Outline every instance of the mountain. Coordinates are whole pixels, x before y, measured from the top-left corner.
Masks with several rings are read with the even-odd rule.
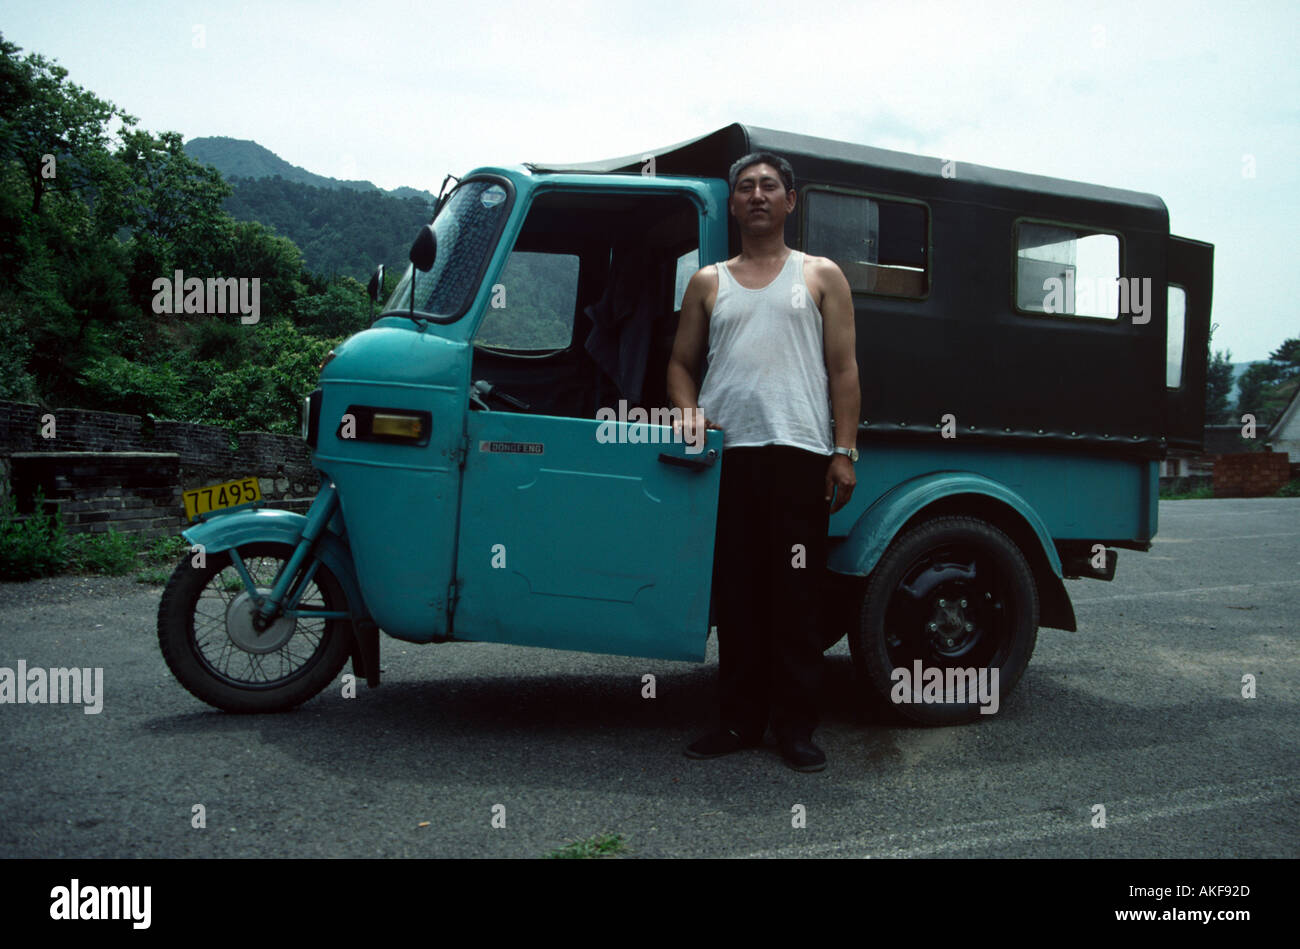
[[[269,178],[277,176],[286,181],[325,188],[359,191],[382,191],[369,180],[342,180],[316,174],[286,161],[256,142],[220,136],[194,138],[184,144],[185,151],[196,160],[217,168],[226,179],[245,178]],[[436,197],[426,191],[403,186],[386,192],[398,198],[417,197],[431,201]]]
[[[406,264],[411,243],[432,214],[432,199],[417,197],[399,198],[378,189],[366,191],[316,187],[275,177],[230,179],[235,191],[224,203],[225,210],[236,219],[258,221],[291,240],[302,252],[304,266],[319,275],[348,275],[365,283],[377,263],[401,270]]]
[[[365,282],[378,262],[400,270],[407,262],[410,245],[421,226],[430,220],[435,196],[426,191],[403,186],[386,192],[368,181],[345,181],[318,175],[291,164],[255,142],[223,137],[194,138],[184,146],[192,158],[217,168],[235,189],[223,207],[235,219],[256,221],[287,237],[302,251],[304,267],[320,275],[346,275]]]
[[[395,197],[402,198],[414,197],[431,202],[436,201],[436,196],[430,192],[405,186],[399,186],[398,188],[392,189],[389,193]]]

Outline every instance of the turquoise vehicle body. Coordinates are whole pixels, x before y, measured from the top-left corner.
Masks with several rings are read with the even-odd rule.
[[[412,268],[372,325],[336,347],[307,406],[305,428],[323,486],[307,516],[257,508],[218,513],[184,533],[212,554],[267,540],[294,547],[296,560],[266,599],[268,609],[287,595],[293,574],[315,558],[341,582],[356,642],[351,654],[357,671],[376,683],[378,631],[409,642],[484,641],[663,659],[703,661],[708,633],[722,434],[711,430],[701,447],[672,440],[669,428],[601,420],[598,409],[616,404],[607,381],[588,381],[578,344],[517,348],[482,343],[501,297],[532,292],[507,274],[513,253],[541,253],[545,239],[570,248],[578,274],[571,327],[603,292],[581,275],[618,257],[620,218],[667,222],[661,247],[665,261],[693,243],[685,270],[726,259],[737,249],[727,212],[726,161],[765,141],[761,130],[733,127],[659,153],[656,174],[636,171],[645,156],[586,167],[507,166],[475,168],[456,187],[475,189],[485,225],[483,257],[441,281],[461,280],[466,290],[450,314],[405,304],[427,288]],[[857,492],[831,519],[829,569],[859,595],[883,557],[910,528],[942,515],[976,518],[1011,537],[1033,572],[1040,625],[1076,629],[1064,578],[1113,576],[1116,546],[1146,550],[1156,533],[1159,462],[1169,448],[1198,443],[1209,288],[1204,254],[1176,268],[1166,224],[1159,248],[1159,285],[1188,287],[1180,387],[1164,387],[1169,403],[1133,434],[1083,429],[1073,417],[1053,429],[1025,408],[1018,422],[991,416],[947,434],[928,404],[910,419],[871,414],[899,393],[898,385],[883,393],[865,364],[888,322],[913,300],[855,292],[864,393]],[[924,202],[897,182],[913,169],[903,158],[847,157],[819,141],[771,136],[774,146],[824,157],[828,169],[879,167],[871,191]],[[1154,246],[1163,205],[1116,195],[1114,204],[1148,216],[1128,230],[1115,211],[1127,265]],[[1106,219],[1104,196],[1026,175],[1024,210],[1047,216],[1034,200],[1057,193],[1080,208],[1073,218]],[[933,198],[927,221],[926,289],[913,297],[920,314],[940,298],[940,198]],[[971,202],[1003,211],[991,174],[973,177]],[[436,253],[456,255],[472,229],[446,226]],[[1135,327],[1130,352],[1155,365],[1154,348]],[[513,397],[528,387],[529,373],[547,374],[532,405]],[[654,389],[663,351],[651,344],[645,389]],[[965,366],[941,375],[973,393]],[[794,221],[789,244],[804,244],[808,222]],[[827,172],[825,191],[845,190],[844,174]],[[573,381],[573,396],[550,396],[557,379]],[[829,614],[842,637],[857,621]],[[1154,311],[1159,330],[1167,318],[1162,299]]]

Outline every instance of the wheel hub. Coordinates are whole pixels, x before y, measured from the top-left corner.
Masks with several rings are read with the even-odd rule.
[[[226,629],[231,640],[243,651],[258,654],[275,652],[284,646],[292,636],[296,628],[296,623],[293,617],[280,616],[268,625],[261,623],[257,613],[257,603],[246,589],[233,599],[226,611]],[[269,588],[258,588],[259,598],[271,593]],[[258,626],[265,626],[259,632]]]
[[[940,596],[934,598],[932,604],[933,608],[927,628],[933,648],[937,653],[946,657],[955,657],[967,652],[981,636],[981,629],[968,612],[969,600],[964,597]]]
[[[911,622],[921,625],[919,641],[934,661],[945,662],[965,657],[981,649],[982,645],[993,634],[1000,603],[995,601],[989,589],[989,578],[972,551],[948,548],[936,551],[916,562],[904,577],[896,592],[913,605],[910,611]],[[894,640],[902,646],[902,638]]]

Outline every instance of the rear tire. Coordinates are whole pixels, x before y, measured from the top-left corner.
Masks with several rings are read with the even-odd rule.
[[[923,669],[973,669],[992,686],[990,669],[998,669],[998,708],[1021,678],[1036,644],[1039,607],[1035,578],[1021,550],[1003,531],[977,518],[948,516],[921,523],[893,542],[873,572],[862,602],[859,626],[849,640],[857,674],[874,704],[887,706],[903,717],[923,724],[948,725],[982,718],[978,693],[973,701],[917,702],[909,686],[919,659]],[[898,668],[909,672],[906,680],[894,677]],[[896,692],[914,701],[895,700]]]
[[[157,618],[160,647],[168,667],[185,688],[202,701],[231,713],[282,712],[310,699],[334,679],[351,653],[351,623],[345,619],[281,617],[261,636],[251,633],[252,601],[239,578],[228,552],[207,555],[205,567],[194,567],[188,555],[175,569],[164,591]],[[247,545],[237,549],[259,591],[267,592],[295,549],[291,545],[267,542]],[[337,579],[322,562],[298,605],[333,610],[347,610],[346,597]]]

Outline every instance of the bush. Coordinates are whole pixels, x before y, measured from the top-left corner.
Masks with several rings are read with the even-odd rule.
[[[178,535],[157,538],[145,551],[145,559],[148,564],[160,566],[173,566],[179,558],[190,550],[190,543],[185,538]]]
[[[25,518],[18,517],[14,498],[6,492],[0,506],[0,580],[23,580],[56,575],[64,572],[123,575],[146,566],[172,566],[189,548],[189,543],[179,536],[160,537],[149,542],[135,535],[110,530],[106,533],[90,534],[68,534],[60,516],[46,512],[43,493],[38,490],[35,501],[35,513]]]
[[[131,535],[120,533],[110,528],[107,533],[91,534],[74,534],[67,539],[67,551],[66,566],[71,572],[119,575],[127,573],[139,566],[138,543]]]
[[[68,538],[60,515],[47,513],[42,490],[37,490],[34,514],[19,520],[13,496],[7,493],[0,507],[0,580],[24,580],[53,575],[61,571],[66,563]]]
[[[139,414],[151,413],[159,417],[172,418],[178,417],[178,393],[182,392],[183,376],[169,365],[150,365],[134,362],[117,354],[89,361],[79,380],[91,403],[99,410]]]
[[[288,319],[272,319],[252,327],[246,344],[247,358],[230,371],[215,360],[195,361],[188,368],[189,376],[182,389],[189,394],[185,418],[228,428],[233,431],[257,431],[294,435],[299,430],[302,399],[316,386],[319,378],[319,365],[334,342],[304,335]]]
[[[1181,492],[1160,493],[1159,500],[1214,499],[1214,490],[1212,484],[1202,484],[1204,485],[1195,486]]]

